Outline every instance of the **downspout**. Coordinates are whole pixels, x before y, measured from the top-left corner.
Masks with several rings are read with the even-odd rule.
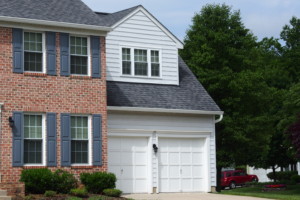
[[[221,114],[220,116],[219,114],[219,119],[215,120],[215,124],[221,122],[223,118],[223,114]]]

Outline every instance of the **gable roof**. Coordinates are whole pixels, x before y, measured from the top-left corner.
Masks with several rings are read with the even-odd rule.
[[[182,49],[183,47],[183,43],[170,31],[160,22],[147,10],[141,5],[139,5],[130,8],[113,13],[106,13],[96,12],[103,23],[104,24],[113,28],[115,28],[121,24],[132,16],[136,13],[140,11],[142,12],[155,24],[167,35],[176,43],[178,48]]]
[[[2,0],[0,3],[0,19],[4,19],[4,17],[10,18],[11,20],[16,19],[26,19],[33,23],[40,20],[42,21],[51,22],[66,23],[87,25],[94,26],[103,26],[97,15],[86,5],[80,0],[8,0],[6,1]]]
[[[107,81],[107,100],[108,106],[127,107],[152,108],[171,109],[189,110],[210,111],[221,111],[220,109],[201,84],[193,74],[183,60],[179,56],[179,77],[180,81],[178,86],[174,85],[160,85],[156,84],[134,83],[121,82]]]

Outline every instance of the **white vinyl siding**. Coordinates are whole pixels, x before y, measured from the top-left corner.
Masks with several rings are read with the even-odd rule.
[[[178,50],[174,41],[165,33],[145,14],[141,10],[118,26],[111,32],[108,33],[106,40],[107,80],[110,81],[135,82],[140,83],[167,84],[172,85],[178,85],[179,81],[178,74]],[[141,49],[160,50],[159,60],[160,64],[159,76],[136,77],[126,76],[122,76],[122,47],[129,47],[127,46],[137,49]],[[149,57],[151,56],[149,52]]]

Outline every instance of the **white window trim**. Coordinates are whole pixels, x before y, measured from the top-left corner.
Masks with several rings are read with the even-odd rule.
[[[79,76],[91,76],[91,49],[90,49],[91,47],[90,36],[85,35],[71,34],[69,36],[69,53],[70,51],[69,57],[70,75]],[[71,71],[71,38],[72,36],[77,37],[83,37],[87,38],[87,59],[88,57],[87,62],[87,74],[72,74]]]
[[[71,117],[76,116],[84,117],[88,117],[88,163],[77,163],[79,164],[74,163],[72,164],[71,162],[71,166],[92,166],[93,155],[92,146],[92,141],[93,143],[92,136],[92,116],[90,115],[81,115],[73,114],[75,115],[71,115]],[[71,143],[72,139],[70,135],[71,141],[70,141]],[[70,161],[71,159],[71,154],[70,156]]]
[[[120,76],[123,77],[141,78],[150,79],[162,79],[162,50],[159,48],[148,48],[136,46],[130,46],[122,45],[119,50],[120,54],[119,53],[120,65]],[[147,52],[147,62],[148,66],[147,70],[147,75],[143,76],[144,75],[135,75],[135,71],[134,62],[135,64],[134,57],[134,51],[135,49],[146,50]],[[122,49],[125,48],[130,49],[131,63],[131,74],[123,74],[123,66]],[[152,76],[151,67],[151,51],[158,51],[159,53],[159,76]]]
[[[30,30],[24,30],[23,33],[23,37],[22,35],[23,39],[22,38],[23,42],[23,71],[25,72],[32,73],[36,73],[45,74],[46,72],[47,65],[46,58],[46,39],[45,32],[34,31]],[[42,33],[42,55],[43,53],[42,58],[42,72],[36,71],[26,71],[25,68],[25,57],[24,42],[25,42],[24,38],[24,34],[25,32],[36,33]]]
[[[47,146],[46,123],[46,115],[43,113],[24,113],[24,115],[41,115],[42,117],[42,163],[40,164],[33,164],[27,163],[29,164],[25,164],[22,166],[46,166],[47,157]],[[23,163],[24,161],[24,141],[25,139],[23,137]],[[23,130],[24,130],[24,125],[22,126]],[[24,131],[23,132],[24,134]]]

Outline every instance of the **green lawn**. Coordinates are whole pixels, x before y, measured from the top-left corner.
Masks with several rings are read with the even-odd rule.
[[[244,187],[231,190],[221,190],[223,191],[219,194],[241,195],[242,196],[250,196],[257,197],[274,199],[287,200],[300,200],[300,185],[288,185],[287,190],[275,191],[262,192],[262,187],[264,186],[256,185],[258,186]]]

